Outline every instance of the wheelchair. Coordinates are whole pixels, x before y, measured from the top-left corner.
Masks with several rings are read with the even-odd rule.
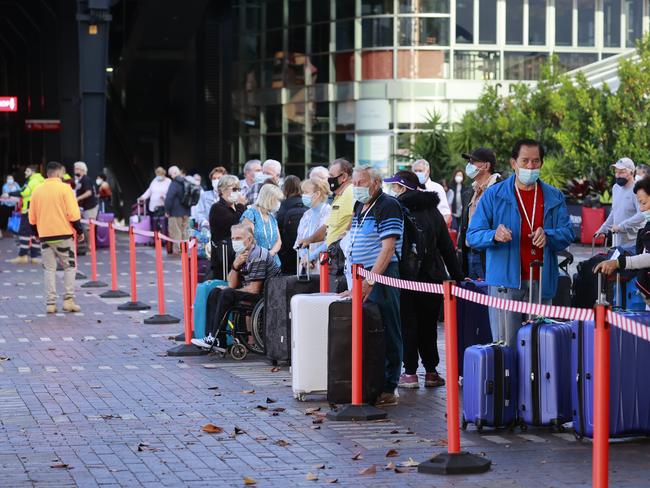
[[[258,354],[264,354],[264,298],[255,303],[243,301],[235,305],[225,312],[220,324],[225,324],[226,347],[213,344],[209,352],[215,351],[223,357],[228,353],[234,360],[241,360],[245,359],[249,351]]]

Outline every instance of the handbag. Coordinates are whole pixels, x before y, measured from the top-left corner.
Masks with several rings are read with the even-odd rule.
[[[17,210],[14,210],[8,220],[7,225],[7,230],[17,235],[19,232],[21,221],[21,212]]]

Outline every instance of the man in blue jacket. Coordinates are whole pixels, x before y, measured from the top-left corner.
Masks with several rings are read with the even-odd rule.
[[[540,268],[535,268],[531,277],[531,263],[543,260],[542,275],[542,298],[547,303],[553,298],[557,290],[558,266],[556,253],[568,247],[574,237],[563,194],[557,189],[539,180],[540,169],[543,164],[544,150],[540,142],[530,139],[521,139],[514,145],[510,162],[515,174],[504,181],[489,188],[480,201],[467,232],[467,240],[471,248],[486,250],[486,282],[490,285],[490,295],[524,302],[528,300],[531,283],[534,297],[538,297]],[[516,345],[517,330],[523,324],[523,314],[490,308],[490,318],[493,340],[504,340],[511,348]]]

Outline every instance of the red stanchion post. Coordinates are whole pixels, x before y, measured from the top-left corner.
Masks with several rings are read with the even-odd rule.
[[[326,252],[322,252],[319,257],[320,271],[319,280],[321,293],[329,293],[329,254]]]
[[[474,474],[486,472],[490,469],[491,463],[489,459],[466,452],[461,452],[460,445],[459,412],[458,360],[457,315],[457,301],[453,291],[454,281],[446,281],[443,283],[444,303],[446,387],[447,391],[447,424],[448,446],[447,453],[440,454],[418,465],[418,472],[429,474]]]
[[[75,264],[75,279],[78,280],[86,280],[87,276],[83,273],[78,270],[78,258],[77,254],[78,242],[78,237],[76,232],[73,228],[73,237]]]
[[[130,269],[130,282],[131,300],[117,307],[120,310],[130,310],[132,311],[147,310],[151,308],[150,306],[137,300],[136,265],[137,267],[136,258],[136,247],[134,230],[133,226],[129,226],[129,247]]]
[[[168,356],[196,356],[208,353],[191,344],[192,333],[191,312],[191,278],[190,265],[188,257],[188,242],[185,241],[180,244],[181,250],[182,272],[182,287],[183,301],[184,323],[184,343],[167,350]]]
[[[608,488],[609,437],[610,395],[610,342],[611,334],[610,327],[606,320],[607,306],[599,302],[595,307],[594,365],[594,422],[592,462],[592,487],[597,488]]]
[[[143,320],[145,324],[172,324],[179,323],[180,319],[172,315],[166,314],[165,307],[164,278],[163,262],[162,243],[159,232],[154,233],[155,256],[156,264],[157,287],[158,295],[158,314]]]
[[[194,244],[191,250],[190,255],[190,267],[191,285],[190,289],[191,295],[191,303],[193,309],[193,305],[197,286],[198,286],[198,242],[195,238]]]
[[[90,219],[89,224],[89,241],[88,245],[90,250],[91,266],[91,280],[81,285],[81,288],[96,288],[109,286],[105,283],[97,280],[97,265],[96,242],[96,229],[94,220]]]
[[[105,298],[123,298],[128,296],[128,294],[118,289],[117,280],[117,266],[116,245],[115,230],[112,223],[108,223],[109,235],[109,249],[110,257],[111,279],[111,289],[101,294],[100,297]]]
[[[351,319],[352,323],[351,357],[352,361],[351,374],[352,386],[351,403],[335,411],[328,412],[327,417],[331,420],[346,421],[378,420],[386,417],[386,412],[378,408],[363,403],[363,284],[363,279],[359,272],[361,265],[353,264],[352,269],[353,284],[352,289]]]

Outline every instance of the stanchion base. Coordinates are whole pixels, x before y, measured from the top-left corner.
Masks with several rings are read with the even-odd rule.
[[[101,281],[89,281],[81,285],[81,288],[99,288],[106,287],[109,285],[108,284]]]
[[[336,410],[327,413],[327,419],[334,421],[367,421],[380,420],[386,418],[387,414],[385,411],[373,406],[367,404],[355,405],[349,404],[341,407]]]
[[[133,302],[134,301],[130,301],[125,303],[118,306],[118,310],[135,311],[148,310],[152,307],[142,302],[137,301]]]
[[[109,290],[99,295],[102,298],[123,298],[131,296],[127,293],[118,289],[119,290]]]
[[[186,333],[182,332],[181,333],[177,335],[174,337],[174,341],[179,342],[185,342],[185,334]]]
[[[478,474],[486,472],[491,469],[491,460],[484,457],[465,452],[455,454],[447,453],[442,453],[418,465],[418,472],[426,474],[450,475],[467,474]]]
[[[75,277],[76,280],[86,280],[87,278],[87,277],[84,273],[77,271]]]
[[[207,351],[191,344],[181,344],[168,349],[167,352],[168,356],[199,356],[208,354],[208,351]]]
[[[153,316],[145,319],[144,320],[144,324],[159,325],[180,323],[180,319],[168,314],[161,315],[157,314]]]

